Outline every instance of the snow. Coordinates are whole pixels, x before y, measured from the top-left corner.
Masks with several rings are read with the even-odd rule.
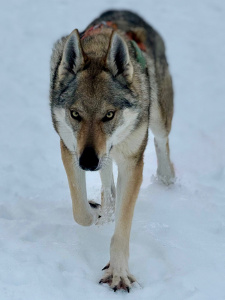
[[[200,300],[225,299],[225,106],[224,102],[225,88],[225,2],[221,0],[158,1],[143,0],[139,6],[135,0],[112,1],[84,1],[66,0],[44,1],[12,0],[1,3],[0,20],[1,45],[0,50],[1,63],[0,74],[1,87],[0,92],[1,103],[0,108],[0,154],[0,300],[12,300],[117,299]],[[98,284],[102,274],[101,269],[108,263],[110,239],[113,233],[114,224],[110,223],[103,226],[81,227],[73,221],[70,195],[65,172],[60,158],[59,139],[52,126],[48,101],[49,79],[49,61],[53,43],[61,36],[69,33],[76,27],[81,30],[101,12],[109,8],[127,8],[138,12],[156,28],[165,39],[175,90],[175,112],[172,131],[170,136],[171,156],[176,169],[177,183],[167,188],[155,181],[156,161],[152,134],[145,155],[144,179],[137,202],[132,227],[130,246],[130,269],[141,286],[136,285],[129,294],[119,290],[116,294],[107,286]],[[88,173],[88,194],[90,199],[100,201],[100,174]]]

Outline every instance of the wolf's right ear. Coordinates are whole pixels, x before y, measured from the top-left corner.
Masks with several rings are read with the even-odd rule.
[[[111,38],[107,55],[106,60],[106,64],[107,66],[114,76],[123,75],[124,79],[129,83],[131,83],[133,79],[133,66],[130,60],[130,58],[128,48],[124,40],[115,32],[113,32]]]
[[[81,67],[85,64],[85,60],[86,56],[84,53],[81,45],[79,33],[77,29],[76,29],[72,31],[72,32],[69,36],[65,44],[63,51],[62,59],[59,68],[59,75],[63,76],[64,75],[69,72],[72,73],[76,74]]]

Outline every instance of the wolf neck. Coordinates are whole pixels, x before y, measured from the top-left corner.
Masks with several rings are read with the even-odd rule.
[[[104,21],[100,23],[90,27],[82,34],[81,39],[82,40],[84,40],[86,37],[94,35],[101,33],[103,29],[108,28],[112,29],[110,30],[114,30],[118,29],[117,25],[114,23],[107,21],[109,22],[104,22]]]
[[[99,58],[104,57],[107,53],[109,45],[110,39],[112,35],[113,30],[117,30],[118,28],[117,24],[110,22],[103,22],[88,28],[81,36],[81,43],[84,51],[89,57],[94,58]],[[144,41],[139,37],[136,32],[131,30],[126,32],[125,31],[125,35],[130,42],[134,50],[135,54],[136,61],[140,64],[143,71],[146,67],[146,61],[143,52],[146,52],[146,47]]]
[[[93,58],[99,58],[104,57],[107,53],[109,45],[110,39],[113,29],[108,27],[99,27],[95,29],[90,28],[89,30],[85,31],[84,35],[81,38],[81,43],[84,51],[87,55],[88,57]]]

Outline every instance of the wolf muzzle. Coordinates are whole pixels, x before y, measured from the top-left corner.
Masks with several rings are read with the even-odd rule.
[[[86,147],[80,157],[79,162],[80,167],[84,170],[89,171],[94,171],[98,170],[99,160],[99,159],[95,151],[92,147]]]

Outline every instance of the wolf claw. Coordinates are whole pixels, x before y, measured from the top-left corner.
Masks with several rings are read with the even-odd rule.
[[[102,271],[108,269],[110,266],[109,262],[102,270]]]

